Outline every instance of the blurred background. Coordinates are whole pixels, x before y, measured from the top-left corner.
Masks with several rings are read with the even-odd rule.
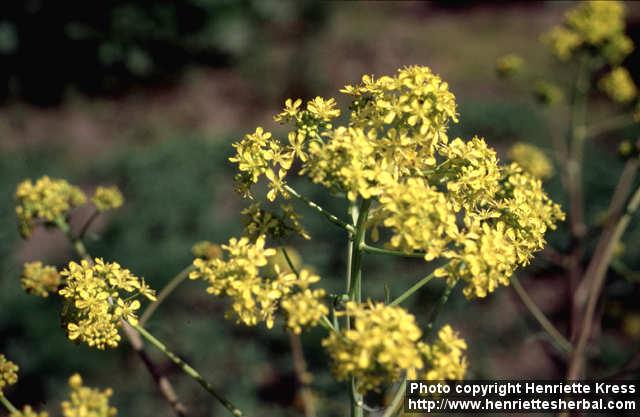
[[[171,416],[137,356],[126,346],[104,353],[68,342],[60,326],[58,300],[29,297],[20,288],[21,263],[35,259],[62,266],[73,254],[61,233],[39,229],[29,241],[20,240],[13,211],[13,193],[19,180],[45,175],[69,179],[89,192],[97,185],[118,184],[128,200],[123,208],[99,219],[87,244],[92,254],[120,262],[158,289],[191,261],[190,246],[200,239],[222,242],[242,232],[240,211],[246,204],[232,191],[231,143],[261,125],[280,134],[285,131],[271,120],[287,97],[335,96],[345,105],[337,89],[359,81],[362,74],[390,74],[403,65],[428,65],[448,82],[459,103],[460,123],[451,127],[451,137],[481,135],[504,156],[513,141],[529,141],[551,153],[550,130],[564,127],[566,112],[546,110],[516,87],[498,80],[494,73],[495,59],[511,51],[524,57],[527,70],[549,79],[570,80],[573,74],[553,60],[539,41],[539,35],[559,22],[571,3],[559,2],[328,2],[271,0],[182,0],[178,1],[116,0],[100,2],[30,0],[3,2],[0,6],[0,273],[0,351],[21,366],[21,382],[7,393],[13,402],[47,406],[55,415],[58,401],[64,397],[66,377],[78,370],[89,385],[114,387],[113,401],[122,416]],[[274,331],[237,326],[223,318],[225,304],[207,295],[200,282],[186,282],[162,307],[147,326],[252,416],[287,416],[302,415],[288,338],[277,325]],[[557,378],[563,375],[562,362],[511,288],[502,288],[487,299],[468,302],[457,291],[439,319],[459,329],[469,345],[470,378]],[[625,236],[626,250],[617,260],[627,271],[610,274],[605,292],[604,325],[594,375],[610,375],[637,352],[640,342],[640,311],[636,269],[640,270],[639,228],[636,221]],[[591,142],[587,152],[587,216],[593,224],[601,218],[623,164],[615,152],[621,139],[638,137],[637,126]],[[342,289],[345,260],[343,233],[299,205],[312,240],[291,242],[321,275],[329,289]],[[520,277],[528,292],[561,330],[567,327],[566,278],[540,256]],[[348,400],[343,386],[330,378],[327,359],[319,343],[325,332],[321,328],[302,335],[321,416],[342,416]],[[396,295],[426,273],[424,261],[367,256],[364,266],[367,297],[381,297],[385,281]],[[226,415],[224,410],[152,349],[194,417]],[[424,318],[443,287],[433,282],[408,304],[417,316]],[[345,202],[325,196],[322,189],[302,183],[295,187],[338,213],[346,212]],[[640,6],[629,2],[628,34],[640,46]],[[639,84],[640,53],[637,49],[624,63]],[[602,97],[595,97],[593,114],[606,115],[617,110]],[[566,202],[556,176],[545,185],[555,201]],[[566,226],[547,237],[560,250],[567,244]],[[90,213],[77,210],[73,218],[80,224]]]

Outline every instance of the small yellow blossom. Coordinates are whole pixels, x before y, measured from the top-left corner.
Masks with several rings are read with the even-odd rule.
[[[553,106],[563,101],[564,99],[564,93],[561,88],[554,84],[543,80],[539,80],[534,83],[533,88],[533,95],[541,104],[549,106]]]
[[[543,180],[550,178],[553,174],[553,165],[545,153],[540,149],[533,145],[527,143],[519,142],[513,145],[508,152],[509,158],[520,165],[524,171],[528,172],[534,176]]]
[[[19,184],[15,192],[16,204],[16,212],[19,223],[19,229],[22,236],[26,238],[30,236],[35,225],[35,221],[41,220],[47,225],[65,217],[71,209],[85,203],[87,198],[84,193],[78,188],[61,179],[52,179],[47,176],[43,176],[34,183],[30,180],[25,180]]]
[[[191,251],[194,257],[199,258],[207,259],[211,259],[220,258],[222,255],[222,250],[220,246],[209,241],[198,241],[193,245]]]
[[[225,295],[233,301],[227,317],[235,317],[237,321],[252,327],[263,321],[268,329],[273,327],[279,306],[291,296],[308,289],[309,285],[318,281],[320,277],[303,268],[298,275],[288,269],[282,271],[278,265],[269,265],[269,259],[276,255],[276,250],[272,248],[265,248],[265,236],[259,236],[253,244],[246,236],[240,239],[232,238],[227,245],[221,245],[227,257],[208,260],[195,259],[193,263],[195,270],[188,275],[192,279],[202,279],[208,282],[207,292],[216,295]],[[304,324],[314,325],[318,322],[307,312],[303,312],[298,305],[298,311],[294,311],[300,299],[299,295],[289,304],[291,313],[300,313],[301,317],[293,318],[298,325]],[[320,294],[316,292],[316,301]],[[316,303],[316,308],[321,305]]]
[[[327,307],[321,301],[325,294],[324,289],[305,289],[283,299],[281,305],[287,316],[287,327],[297,334],[301,333],[303,327],[316,326],[329,311]]]
[[[598,86],[604,92],[614,101],[620,103],[627,103],[634,99],[637,95],[637,89],[635,83],[626,69],[621,67],[617,67],[600,79]]]
[[[322,342],[332,360],[334,374],[338,380],[344,380],[351,376],[355,377],[358,384],[357,388],[360,392],[377,389],[384,383],[390,383],[398,381],[405,371],[410,379],[415,378],[418,370],[425,366],[422,353],[423,345],[419,342],[422,334],[412,315],[402,308],[385,305],[381,303],[371,303],[360,304],[353,302],[347,302],[345,311],[339,314],[349,316],[353,323],[351,329],[345,329],[340,332],[332,332]]]
[[[573,31],[562,27],[555,27],[542,37],[542,41],[549,45],[554,55],[561,61],[566,61],[570,59],[575,51],[582,43],[581,37]]]
[[[102,212],[114,209],[121,207],[124,202],[124,198],[121,192],[117,186],[113,186],[109,187],[100,186],[97,187],[91,200],[96,207],[98,211]]]
[[[45,411],[38,412],[33,409],[30,405],[25,405],[21,411],[19,410],[13,412],[8,416],[11,417],[49,417],[49,414]]]
[[[459,337],[458,333],[453,330],[450,325],[446,325],[438,332],[438,340],[432,345],[426,345],[425,351],[426,361],[428,364],[426,373],[423,378],[427,380],[438,381],[450,380],[457,381],[463,380],[467,367],[467,362],[464,353],[467,349],[467,345],[465,341]]]
[[[520,56],[513,54],[509,54],[499,58],[496,62],[496,70],[497,74],[501,77],[507,78],[511,77],[521,71],[524,64],[523,60]]]
[[[109,388],[101,391],[101,390],[84,386],[82,379],[79,374],[74,374],[69,379],[69,386],[71,390],[68,400],[62,402],[61,407],[63,417],[113,417],[117,415],[117,409],[109,404],[109,400],[114,392]]]
[[[327,100],[321,97],[316,97],[316,98],[307,103],[307,110],[318,119],[327,122],[335,118],[340,116],[340,110],[336,107],[336,103],[335,99],[331,98]]]
[[[17,373],[19,369],[17,365],[10,361],[2,354],[0,354],[0,396],[3,392],[3,389],[8,386],[13,385],[17,382],[18,378]]]
[[[54,266],[43,265],[41,261],[25,263],[21,277],[21,283],[23,288],[27,292],[34,295],[47,298],[50,292],[56,292],[61,283],[61,277],[57,270]]]
[[[116,347],[121,339],[118,329],[123,319],[133,324],[137,323],[136,311],[140,308],[140,301],[134,298],[141,295],[150,300],[155,300],[155,292],[148,287],[144,280],[137,277],[128,270],[123,268],[117,263],[106,263],[97,257],[93,263],[83,259],[81,263],[71,262],[61,275],[66,277],[66,286],[60,290],[59,294],[67,300],[63,314],[69,340],[78,340],[98,349],[112,348]]]

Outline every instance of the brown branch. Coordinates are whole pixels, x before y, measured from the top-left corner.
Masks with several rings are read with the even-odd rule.
[[[310,385],[312,377],[308,371],[307,368],[300,336],[289,332],[289,339],[292,352],[292,355],[294,370],[297,379],[301,386],[299,391],[301,399],[305,417],[315,417],[316,415],[315,399]]]

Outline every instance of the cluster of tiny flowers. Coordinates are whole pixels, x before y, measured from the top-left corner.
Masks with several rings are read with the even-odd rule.
[[[524,65],[524,61],[520,56],[513,54],[508,54],[501,57],[496,61],[496,71],[499,76],[505,78],[511,77],[521,71]]]
[[[117,415],[117,409],[109,404],[109,400],[113,393],[110,388],[101,391],[101,390],[84,386],[80,374],[74,374],[69,379],[68,383],[71,390],[70,395],[68,400],[62,402],[61,406],[63,417],[113,417]]]
[[[308,124],[318,117],[304,116],[302,100],[287,99],[283,112],[275,119],[294,125],[289,138],[304,138],[296,152],[288,148],[285,168],[289,169],[294,161],[299,162],[301,174],[354,202],[359,199],[373,199],[367,224],[374,240],[381,235],[378,228],[383,227],[390,231],[388,245],[406,252],[423,252],[427,262],[441,257],[452,261],[447,272],[440,271],[441,276],[468,281],[467,296],[484,296],[494,290],[497,283],[508,284],[510,276],[518,265],[525,265],[544,244],[544,232],[564,217],[559,207],[551,202],[533,176],[513,167],[501,167],[495,151],[481,137],[448,139],[448,123],[457,121],[455,98],[441,78],[426,67],[411,66],[400,69],[395,76],[363,76],[361,84],[340,90],[353,98],[347,123],[343,126],[331,126],[327,122],[312,129]],[[256,132],[235,145],[238,152],[232,161],[237,162],[240,174],[254,183],[264,174],[270,183],[269,200],[286,190],[284,174],[277,182],[268,171],[276,159],[274,150],[284,148],[260,127]],[[254,222],[255,231],[265,231],[264,222]],[[548,101],[558,100],[553,94],[549,93]]]
[[[241,211],[245,224],[244,235],[254,240],[263,235],[267,236],[275,240],[280,240],[292,234],[298,235],[306,239],[310,239],[309,235],[302,225],[300,220],[300,216],[293,208],[290,204],[280,204],[278,213],[272,210],[263,209],[260,202],[256,202]]]
[[[371,302],[360,304],[352,301],[345,304],[345,310],[337,314],[348,316],[352,322],[352,328],[330,333],[322,342],[332,359],[333,371],[337,379],[344,380],[350,377],[355,377],[358,384],[357,389],[362,392],[377,389],[384,383],[397,381],[405,372],[408,379],[414,379],[423,373],[429,375],[433,372],[438,372],[444,379],[461,379],[464,375],[467,363],[462,354],[466,346],[447,325],[440,333],[442,336],[432,347],[420,341],[422,332],[416,323],[415,317],[400,307]]]
[[[96,188],[96,189],[91,199],[92,202],[95,206],[98,211],[102,212],[118,208],[122,206],[124,202],[124,198],[121,192],[117,186],[103,187],[105,186],[100,186]]]
[[[78,188],[61,179],[52,179],[47,176],[43,176],[34,183],[29,179],[24,181],[19,184],[15,192],[16,204],[16,213],[19,223],[19,231],[24,238],[31,236],[36,221],[42,221],[48,224],[65,217],[71,209],[85,203],[87,198],[84,193]]]
[[[195,270],[190,273],[190,279],[204,279],[209,285],[206,291],[214,295],[225,295],[232,300],[231,310],[227,313],[228,317],[235,316],[238,322],[251,326],[264,322],[268,329],[273,327],[278,309],[282,306],[288,318],[288,326],[296,333],[301,332],[301,326],[315,326],[328,310],[320,300],[325,295],[323,290],[311,290],[310,285],[318,282],[320,278],[305,268],[296,273],[283,269],[277,264],[269,264],[269,258],[276,256],[276,250],[272,248],[265,248],[265,237],[260,235],[253,243],[247,236],[240,239],[232,238],[228,244],[221,246],[227,256],[213,259],[195,259],[193,263]]]
[[[21,277],[21,283],[24,290],[30,294],[42,297],[48,297],[49,293],[57,291],[61,283],[61,277],[55,266],[44,265],[39,261],[33,262],[25,263]]]
[[[79,263],[71,262],[61,275],[66,277],[66,284],[58,293],[67,300],[63,314],[63,319],[66,323],[67,334],[70,340],[78,340],[98,349],[112,348],[117,346],[121,338],[118,331],[122,319],[132,324],[137,324],[136,310],[140,308],[141,304],[137,297],[141,295],[151,300],[155,300],[155,292],[147,286],[144,280],[137,277],[116,263],[107,263],[97,257],[94,262],[83,260]]]
[[[543,105],[551,107],[562,102],[564,99],[564,93],[561,88],[554,84],[550,82],[542,80],[539,80],[534,83],[533,88],[533,95],[536,100]]]
[[[624,34],[626,13],[624,4],[620,1],[587,1],[580,4],[566,13],[563,24],[554,28],[543,36],[543,40],[549,45],[554,55],[562,61],[567,61],[582,51],[599,54],[613,65],[620,63],[633,49],[633,42]]]
[[[637,89],[635,84],[628,71],[622,67],[617,67],[612,70],[602,78],[601,78],[597,86],[614,101],[620,103],[627,103],[633,100],[637,95]]]
[[[3,389],[8,386],[12,385],[16,383],[18,379],[17,373],[19,368],[16,364],[6,359],[6,357],[2,354],[0,354],[0,396],[3,392]]]
[[[424,379],[433,381],[456,380],[463,380],[467,369],[467,362],[464,354],[467,348],[466,342],[447,324],[438,332],[438,339],[431,345],[425,345],[424,353],[427,361],[429,364],[428,369],[424,376]]]
[[[524,142],[517,142],[509,150],[508,155],[511,160],[515,162],[525,171],[537,178],[544,180],[549,178],[553,175],[554,171],[553,165],[547,156],[542,150],[535,146]]]

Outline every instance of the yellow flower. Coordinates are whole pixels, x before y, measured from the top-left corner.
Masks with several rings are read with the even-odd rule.
[[[617,67],[600,79],[598,86],[604,92],[614,101],[621,103],[627,103],[634,99],[637,95],[637,89],[633,80],[627,70],[621,67]]]
[[[541,104],[549,106],[553,106],[563,101],[564,99],[564,94],[561,88],[554,84],[543,80],[539,80],[534,83],[533,88],[533,95]]]
[[[523,60],[520,56],[513,54],[509,54],[499,58],[496,62],[496,70],[497,74],[501,77],[507,78],[511,77],[521,71],[524,64]]]
[[[533,145],[521,142],[517,142],[509,149],[509,158],[520,165],[523,169],[525,171],[540,179],[544,180],[550,178],[553,174],[553,165],[544,152],[540,149]]]
[[[318,299],[323,295],[322,291],[310,292],[313,299],[305,298],[305,292],[311,284],[316,283],[320,278],[304,268],[297,275],[288,268],[282,268],[277,264],[270,262],[277,254],[274,248],[265,248],[265,236],[260,236],[253,243],[246,237],[240,239],[232,238],[227,245],[221,245],[226,257],[207,260],[195,259],[193,263],[195,270],[188,275],[192,279],[203,279],[209,283],[208,292],[214,295],[224,295],[232,300],[231,308],[227,313],[227,317],[235,317],[237,321],[249,326],[265,323],[268,329],[273,327],[279,307],[286,305],[285,309],[289,314],[289,318],[294,330],[303,325],[316,325],[319,319],[316,317],[318,313],[325,314],[326,309]],[[316,308],[316,312],[304,311],[303,300]]]
[[[0,354],[0,396],[3,392],[3,389],[8,386],[13,385],[17,382],[18,378],[17,373],[19,369],[17,365],[10,361],[2,354]]]
[[[549,45],[553,54],[561,61],[567,61],[572,57],[574,52],[582,43],[580,35],[571,30],[561,27],[555,27],[542,37],[542,41]]]
[[[353,324],[351,329],[344,329],[339,332],[332,332],[322,342],[332,360],[332,367],[337,380],[345,380],[349,377],[355,377],[358,385],[356,388],[361,392],[378,389],[382,384],[396,382],[406,371],[409,379],[415,379],[418,370],[424,367],[423,353],[424,345],[419,341],[423,334],[416,324],[414,316],[401,308],[371,302],[363,304],[348,302],[344,311],[339,314],[349,316]]]
[[[25,405],[21,411],[18,410],[13,412],[8,416],[11,417],[49,417],[49,414],[45,411],[38,412],[33,409],[30,405]]]
[[[287,316],[287,327],[297,334],[301,333],[303,327],[312,326],[316,326],[329,311],[327,307],[323,304],[321,300],[325,295],[324,289],[305,289],[283,299],[281,305]]]
[[[133,324],[137,323],[136,310],[140,308],[140,302],[135,298],[142,296],[150,300],[155,300],[155,292],[148,287],[144,280],[137,277],[116,263],[105,263],[101,258],[96,258],[93,264],[84,259],[80,263],[70,262],[67,268],[60,274],[66,277],[66,286],[59,291],[60,295],[67,300],[63,314],[63,319],[66,323],[67,334],[70,340],[78,340],[98,349],[112,348],[117,346],[121,339],[118,329],[123,319]]]
[[[62,402],[61,406],[63,417],[113,417],[117,415],[117,409],[109,404],[109,400],[113,393],[111,389],[109,388],[102,391],[98,389],[84,386],[82,379],[79,374],[74,374],[69,379],[69,386],[71,390],[68,400]]]
[[[288,97],[285,102],[285,108],[281,113],[274,117],[275,122],[280,122],[289,121],[296,118],[300,112],[300,108],[302,103],[301,99],[294,100]]]
[[[434,381],[442,381],[449,380],[458,381],[463,380],[467,367],[467,362],[464,353],[467,348],[466,342],[459,337],[458,333],[453,330],[450,325],[446,325],[438,332],[438,340],[432,345],[427,345],[424,350],[426,358],[428,364],[424,379]]]
[[[321,97],[317,97],[311,101],[307,103],[307,110],[314,116],[318,119],[327,122],[335,118],[340,116],[340,110],[336,108],[336,103],[335,99],[331,98],[327,100]]]
[[[50,224],[59,219],[63,219],[71,209],[85,203],[87,198],[84,193],[78,188],[61,179],[52,179],[47,176],[43,176],[34,183],[30,179],[25,180],[19,184],[15,192],[16,204],[16,213],[19,223],[19,229],[22,236],[26,238],[30,236],[35,225],[35,222],[39,220],[46,224]]]
[[[124,203],[124,198],[121,192],[117,186],[113,186],[109,187],[100,186],[97,187],[93,196],[91,200],[94,204],[99,212],[102,212],[118,208]]]
[[[60,275],[55,267],[41,264],[43,263],[38,261],[36,262],[24,263],[23,271],[21,277],[21,283],[26,292],[41,297],[48,297],[50,292],[56,292],[61,283],[61,279]]]

